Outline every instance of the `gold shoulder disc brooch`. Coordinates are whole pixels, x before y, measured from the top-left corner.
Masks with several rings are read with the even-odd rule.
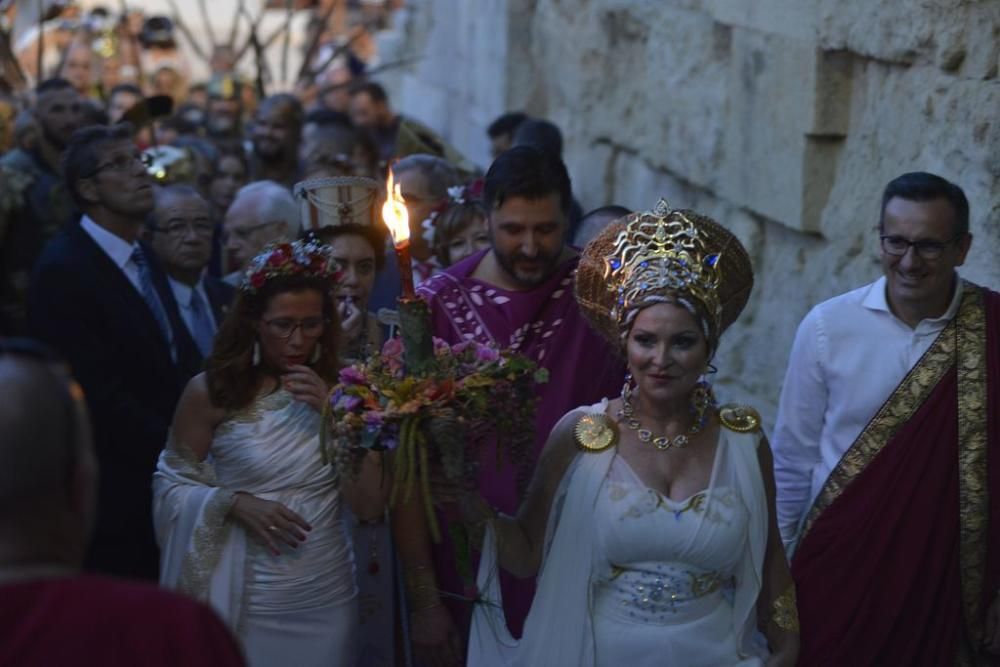
[[[727,404],[719,408],[719,417],[723,426],[732,431],[742,433],[747,433],[759,431],[761,424],[761,419],[759,413],[753,408],[749,406],[734,404]]]
[[[580,449],[590,452],[599,452],[615,445],[618,440],[618,425],[603,413],[589,413],[582,416],[575,426],[574,433],[577,444]]]

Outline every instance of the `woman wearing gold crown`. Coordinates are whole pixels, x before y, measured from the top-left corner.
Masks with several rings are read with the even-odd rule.
[[[795,664],[798,642],[794,589],[774,519],[774,488],[770,451],[752,408],[716,405],[704,378],[724,330],[735,321],[748,299],[753,279],[748,255],[737,239],[714,221],[689,211],[671,211],[662,200],[653,212],[631,215],[612,224],[585,249],[576,278],[576,298],[594,328],[620,348],[630,372],[620,397],[568,413],[553,430],[525,500],[515,518],[498,515],[477,500],[470,501],[469,518],[484,517],[487,527],[478,581],[483,602],[476,609],[469,645],[469,665],[564,665],[776,666]],[[523,577],[538,574],[537,592],[520,641],[509,636],[498,600],[497,565]]]
[[[377,474],[368,484],[365,470],[354,484],[339,480],[320,455],[321,412],[340,366],[337,354],[340,327],[331,295],[335,264],[330,248],[311,241],[271,245],[251,261],[234,305],[220,329],[205,372],[192,379],[179,402],[169,439],[154,476],[154,521],[161,550],[161,584],[209,602],[239,635],[251,667],[275,665],[320,666],[352,664],[356,652],[357,598],[351,545],[343,525],[343,500],[348,500],[359,515],[367,517],[380,511]]]

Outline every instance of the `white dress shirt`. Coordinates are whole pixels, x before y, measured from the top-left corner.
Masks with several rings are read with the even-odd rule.
[[[130,243],[102,227],[85,215],[80,220],[81,227],[122,271],[138,292],[142,295],[139,272],[139,268],[132,259],[132,255],[138,244]]]
[[[218,325],[209,299],[204,287],[203,277],[199,279],[194,288],[168,276],[168,281],[180,311],[181,316],[190,333],[194,336],[195,332],[191,304],[192,293],[196,290],[200,295],[207,310],[207,315],[212,326],[213,331],[217,331]]]
[[[961,280],[957,280],[955,293],[947,310],[941,317],[922,320],[913,329],[891,313],[886,297],[886,279],[883,277],[871,284],[836,297],[814,307],[801,322],[795,338],[781,395],[772,446],[777,490],[776,507],[779,528],[789,554],[794,551],[804,519],[830,474],[873,417],[957,312],[962,296]]]

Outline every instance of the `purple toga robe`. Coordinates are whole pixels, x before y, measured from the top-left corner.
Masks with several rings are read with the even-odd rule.
[[[465,259],[421,285],[418,291],[429,303],[434,335],[452,344],[471,339],[525,355],[549,371],[549,382],[538,387],[539,404],[537,408],[534,459],[539,455],[553,427],[564,414],[581,405],[589,405],[620,392],[625,372],[624,363],[611,347],[589,327],[579,310],[573,294],[573,281],[579,257],[565,261],[544,284],[530,290],[508,291],[469,277],[489,250],[484,250]],[[484,447],[480,461],[479,488],[484,499],[502,513],[515,514],[519,504],[516,466],[507,460],[498,471],[493,447]],[[501,583],[508,628],[518,637],[530,606],[534,588],[534,579],[518,579],[502,571]],[[462,595],[463,583],[455,567],[454,548],[445,530],[441,542],[434,550],[436,576],[441,589]],[[469,629],[471,605],[465,602],[445,599],[464,639]],[[473,575],[477,564],[472,563]]]

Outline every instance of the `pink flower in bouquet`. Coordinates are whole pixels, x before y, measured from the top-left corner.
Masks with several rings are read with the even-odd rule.
[[[364,373],[359,369],[353,366],[349,366],[342,369],[339,374],[339,379],[341,383],[349,385],[360,385],[367,384],[367,379]]]
[[[435,356],[439,357],[447,355],[451,349],[448,343],[440,338],[435,337],[431,340],[433,340],[433,348]]]
[[[365,426],[374,427],[381,427],[384,421],[381,413],[376,411],[368,410],[363,415],[363,421]]]
[[[476,351],[476,359],[481,362],[492,362],[497,361],[500,357],[499,353],[496,349],[483,345],[479,345]]]
[[[394,337],[389,339],[384,343],[381,354],[385,358],[402,357],[403,349],[403,344],[400,338]]]
[[[358,397],[346,395],[342,399],[340,407],[347,412],[353,412],[362,405],[362,399]]]
[[[473,341],[465,341],[454,344],[451,348],[452,355],[459,356],[469,349],[474,343]]]

